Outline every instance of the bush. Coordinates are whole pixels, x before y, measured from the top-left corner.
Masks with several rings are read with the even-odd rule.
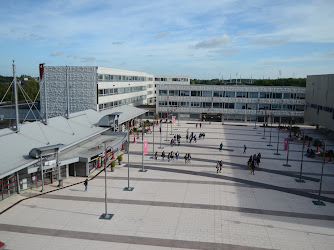
[[[120,156],[117,156],[117,159],[120,163],[123,159],[122,155],[118,155]]]
[[[313,142],[313,146],[317,146],[322,147],[322,143],[319,139],[315,139]]]
[[[111,165],[111,168],[115,167],[116,163],[115,165],[115,161],[112,161],[110,165]]]

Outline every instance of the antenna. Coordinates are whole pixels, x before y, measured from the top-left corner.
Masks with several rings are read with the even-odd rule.
[[[13,59],[13,76],[14,88],[15,104],[16,121],[15,124],[15,132],[19,132],[19,113],[18,108],[19,110],[18,103],[18,97],[17,86],[16,69],[15,62]]]

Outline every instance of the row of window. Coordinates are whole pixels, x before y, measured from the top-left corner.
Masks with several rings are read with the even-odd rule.
[[[99,96],[106,96],[110,95],[119,94],[135,92],[145,91],[146,90],[146,86],[134,86],[136,87],[131,87],[117,88],[103,89],[99,89]]]
[[[115,75],[104,74],[100,74],[99,73],[98,78],[99,81],[110,82],[114,81],[119,82],[136,82],[149,81],[153,81],[153,79],[152,77],[136,76]]]
[[[170,82],[170,79],[173,81],[179,82],[177,81],[184,82],[188,82],[188,78],[155,78],[155,81],[167,81],[169,80]]]
[[[120,101],[115,101],[102,104],[99,104],[99,110],[103,110],[111,108],[116,107],[133,103],[145,100],[147,97],[146,95],[142,95],[140,96],[135,97],[119,100]]]
[[[250,98],[273,99],[305,99],[305,94],[303,93],[283,93],[261,92],[242,92],[220,91],[199,91],[177,90],[159,90],[159,95],[162,96],[186,96],[209,97],[221,97],[244,98]]]
[[[306,110],[309,107],[316,109],[317,109],[317,114],[319,114],[320,110],[323,111],[330,113],[332,113],[332,119],[334,119],[334,108],[327,107],[315,104],[311,104],[307,102],[306,103]]]
[[[189,102],[163,101],[159,101],[159,106],[164,107],[176,107],[197,108],[216,108],[235,109],[262,110],[281,110],[300,111],[304,111],[304,105],[292,105],[270,104],[260,104],[238,103],[227,103],[205,102]]]

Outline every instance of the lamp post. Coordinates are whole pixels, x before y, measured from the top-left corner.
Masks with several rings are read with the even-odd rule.
[[[264,127],[263,125],[264,129],[264,133],[262,138],[260,139],[266,139],[265,134],[266,120],[266,108],[265,106],[265,110],[264,123]]]
[[[324,145],[323,154],[323,160],[321,172],[320,184],[319,189],[318,200],[316,201],[311,201],[315,204],[313,205],[325,206],[325,203],[320,200],[322,188],[323,172],[324,167],[325,163],[325,159],[326,147],[327,139]]]
[[[128,132],[128,141],[127,146],[128,162],[128,186],[123,189],[125,191],[131,191],[135,188],[134,187],[130,187],[130,176],[129,178],[130,172],[130,163],[129,165],[130,159],[130,128],[129,121],[127,122]]]
[[[303,161],[304,152],[305,144],[305,129],[304,127],[303,136],[303,142],[302,155],[301,162],[300,171],[300,175],[299,179],[295,179],[296,182],[304,183],[306,182],[302,179],[302,175]]]
[[[289,156],[289,146],[290,142],[289,144],[289,139],[288,137],[287,150],[287,155],[286,164],[283,164],[283,166],[288,167],[292,167],[290,166],[292,165],[288,164]]]
[[[258,114],[258,107],[259,103],[259,99],[258,97],[258,101],[256,105],[256,113],[255,126],[253,129],[257,129],[256,124],[257,124],[257,120],[258,116],[257,118]]]
[[[142,116],[141,118],[142,130],[142,169],[139,170],[139,172],[147,172],[146,168],[145,170],[144,167],[144,125],[142,120]]]
[[[268,146],[272,146],[271,142],[271,138],[272,126],[272,122],[273,118],[274,117],[270,116],[271,123],[270,132],[270,137],[269,144],[266,145]]]
[[[105,213],[104,213],[98,218],[101,219],[110,220],[113,216],[113,214],[108,214],[107,209],[107,178],[106,163],[107,165],[107,148],[106,143],[109,141],[105,141],[104,144],[104,164],[105,180]],[[113,152],[112,153],[113,155]]]
[[[280,119],[279,122],[278,132],[277,143],[277,152],[273,154],[276,155],[280,155],[280,153],[278,153],[279,141],[280,127]]]

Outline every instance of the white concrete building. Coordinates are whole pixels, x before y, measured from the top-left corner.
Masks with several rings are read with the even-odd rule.
[[[93,66],[44,66],[44,76],[40,87],[41,93],[41,116],[45,118],[45,110],[47,110],[47,116],[52,117],[61,115],[69,116],[70,113],[76,112],[92,108],[99,111],[124,105],[140,106],[138,105],[155,105],[155,86],[163,84],[189,84],[189,77],[185,76],[159,75],[154,75],[143,72],[139,72],[108,68]]]

